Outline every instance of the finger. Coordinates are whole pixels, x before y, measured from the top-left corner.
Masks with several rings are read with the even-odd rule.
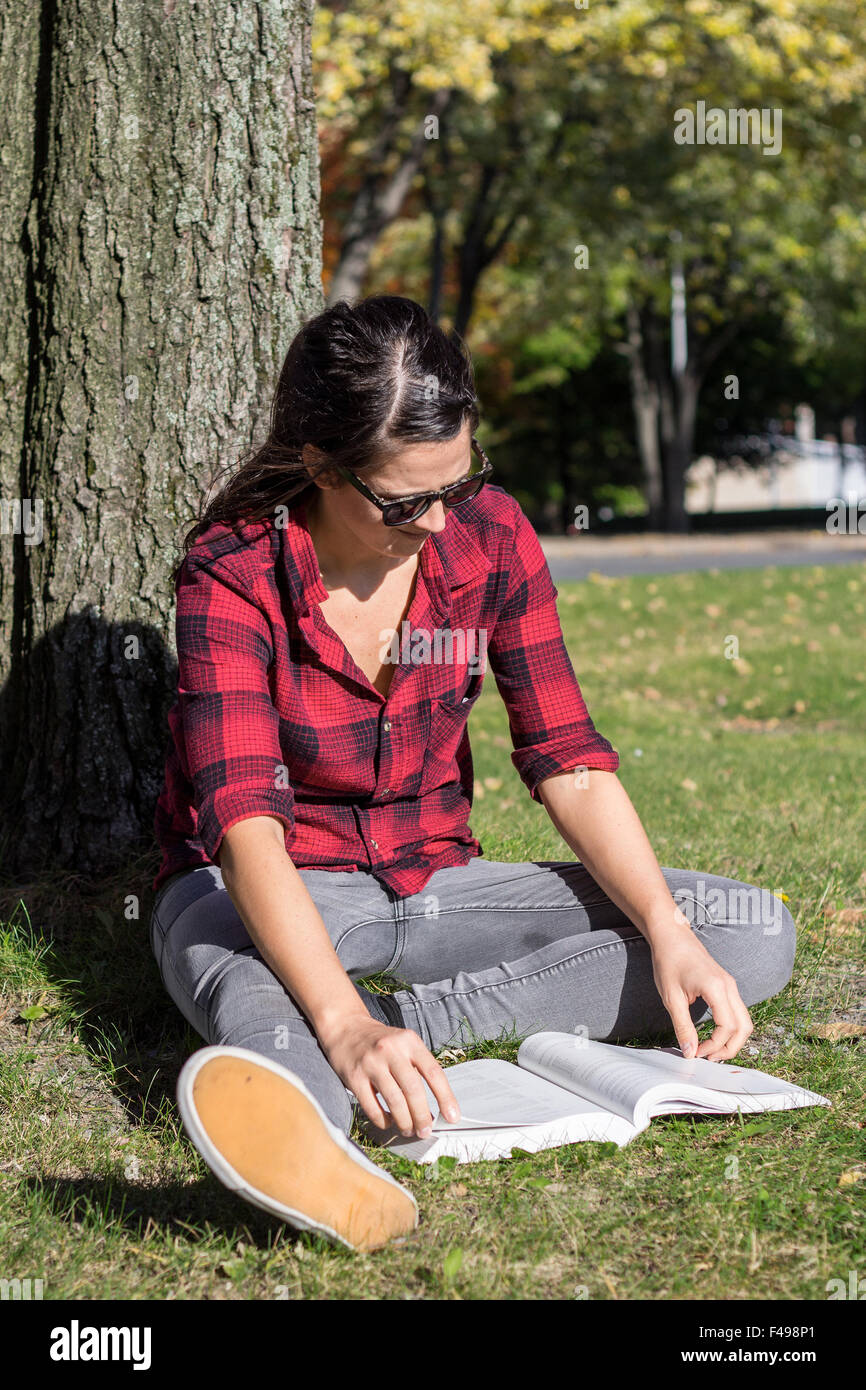
[[[413,1120],[401,1086],[389,1070],[372,1079],[372,1084],[386,1102],[391,1113],[393,1123],[404,1137],[410,1135],[414,1130]]]
[[[728,1000],[734,1021],[734,1030],[727,1040],[723,1048],[709,1054],[709,1060],[716,1061],[727,1060],[736,1056],[753,1030],[752,1020],[739,994],[736,983],[732,981],[728,989]]]
[[[691,1057],[697,1054],[698,1040],[697,1031],[689,1013],[688,1000],[685,994],[681,989],[677,989],[670,999],[664,1002],[673,1024],[678,1043],[685,1057]]]
[[[699,1045],[697,1056],[702,1056],[709,1060],[721,1060],[723,1054],[727,1056],[726,1047],[737,1031],[737,1016],[724,981],[715,980],[702,989],[702,996],[710,1009],[715,1025],[711,1036]]]
[[[426,1048],[421,1055],[413,1059],[415,1065],[435,1095],[440,1111],[446,1120],[453,1123],[460,1119],[459,1106],[447,1078],[446,1071]]]
[[[433,1119],[419,1073],[410,1059],[400,1059],[392,1062],[392,1074],[401,1088],[410,1113],[412,1126],[415,1133],[422,1135],[431,1131]]]
[[[734,980],[729,986],[729,997],[735,1017],[735,1032],[728,1042],[726,1050],[728,1059],[736,1056],[753,1030],[751,1018],[740,996]]]
[[[363,1111],[376,1126],[382,1129],[386,1129],[392,1121],[376,1098],[372,1087],[366,1079],[360,1079],[353,1089],[355,1095]]]

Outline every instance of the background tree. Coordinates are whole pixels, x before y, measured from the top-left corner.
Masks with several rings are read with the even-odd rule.
[[[329,276],[328,301],[361,295],[380,239],[401,215],[430,215],[429,285],[416,293],[437,309],[445,250],[444,220],[452,210],[460,209],[457,245],[452,251],[459,286],[452,318],[457,332],[466,332],[481,276],[498,257],[521,216],[537,194],[537,175],[551,168],[569,113],[553,92],[545,67],[588,41],[585,16],[547,0],[446,0],[427,7],[401,0],[384,10],[378,0],[360,0],[349,8],[337,2],[318,6],[314,36],[319,114],[323,140],[323,192],[327,212],[325,269]],[[537,65],[521,83],[520,70],[528,54]]]
[[[464,335],[472,323],[472,345],[485,362],[503,353],[512,354],[510,381],[539,380],[537,353],[523,353],[521,335],[573,342],[577,323],[586,340],[577,349],[584,373],[592,369],[584,345],[593,341],[599,354],[622,351],[632,400],[633,430],[651,525],[686,526],[685,475],[693,456],[703,393],[717,396],[734,339],[758,330],[775,311],[786,341],[807,343],[809,313],[821,316],[821,287],[839,264],[859,282],[863,170],[857,147],[866,64],[858,7],[850,1],[690,0],[673,10],[661,0],[620,0],[579,13],[542,0],[446,6],[449,22],[431,30],[429,14],[398,4],[393,25],[372,26],[373,0],[362,0],[351,11],[328,8],[322,22],[330,42],[317,50],[330,99],[323,109],[336,176],[326,190],[326,228],[334,266],[346,266],[349,251],[341,240],[355,167],[393,192],[402,163],[394,151],[379,165],[383,109],[370,76],[384,60],[402,75],[405,123],[400,139],[408,150],[432,91],[452,85],[447,117],[375,229],[368,220],[363,258],[354,258],[353,292],[391,289],[426,301]],[[674,110],[700,101],[726,108],[782,109],[783,154],[765,157],[760,147],[682,146],[673,142]],[[671,273],[675,249],[682,257],[688,319],[689,358],[674,374],[670,350]],[[545,472],[549,494],[565,520],[580,472],[566,427],[558,430],[560,467]],[[565,417],[549,379],[537,403],[536,439]],[[538,449],[511,454],[512,477],[537,480]],[[528,438],[531,392],[523,398],[524,425],[511,432],[500,414],[497,423],[502,444]],[[851,321],[850,309],[824,335],[821,352],[829,362],[842,320]],[[577,243],[588,245],[590,265],[576,273],[572,254]],[[472,32],[460,67],[452,60],[456,36]],[[559,377],[564,390],[576,367],[568,350]],[[599,487],[630,471],[630,457],[605,480],[595,468]],[[617,424],[599,417],[599,439]],[[833,256],[822,250],[833,227]],[[352,62],[341,59],[351,38]]]

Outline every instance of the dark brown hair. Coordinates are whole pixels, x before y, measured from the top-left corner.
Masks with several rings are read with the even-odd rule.
[[[235,474],[212,499],[183,540],[183,555],[171,575],[175,580],[188,550],[209,526],[220,521],[234,528],[242,521],[259,521],[279,507],[296,503],[315,486],[301,456],[305,442],[326,454],[322,469],[340,463],[358,473],[399,452],[402,444],[453,440],[469,419],[473,434],[480,418],[471,361],[461,337],[446,334],[417,302],[399,295],[376,294],[351,305],[343,299],[306,322],[293,339],[282,366],[271,409],[268,437],[248,454]]]

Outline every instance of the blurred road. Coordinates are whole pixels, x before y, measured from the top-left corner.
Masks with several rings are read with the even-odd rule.
[[[639,535],[600,537],[582,533],[565,536],[539,536],[554,581],[584,579],[592,572],[614,577],[642,574],[649,575],[696,570],[864,563],[866,559],[866,535],[832,535],[822,530],[809,531],[772,531],[719,535],[695,534],[682,536],[654,533]]]

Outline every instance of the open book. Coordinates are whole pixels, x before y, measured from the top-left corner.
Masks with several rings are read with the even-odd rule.
[[[679,1047],[647,1050],[595,1041],[567,1033],[547,1031],[529,1036],[518,1049],[517,1065],[495,1059],[480,1059],[449,1066],[445,1071],[460,1110],[460,1119],[452,1125],[441,1116],[434,1093],[423,1080],[433,1122],[431,1138],[402,1137],[396,1127],[380,1130],[363,1117],[363,1136],[417,1162],[430,1163],[443,1156],[454,1156],[461,1162],[508,1157],[513,1146],[532,1152],[585,1140],[612,1141],[622,1147],[647,1127],[654,1115],[756,1113],[831,1104],[827,1098],[788,1082],[736,1063],[684,1058]]]

